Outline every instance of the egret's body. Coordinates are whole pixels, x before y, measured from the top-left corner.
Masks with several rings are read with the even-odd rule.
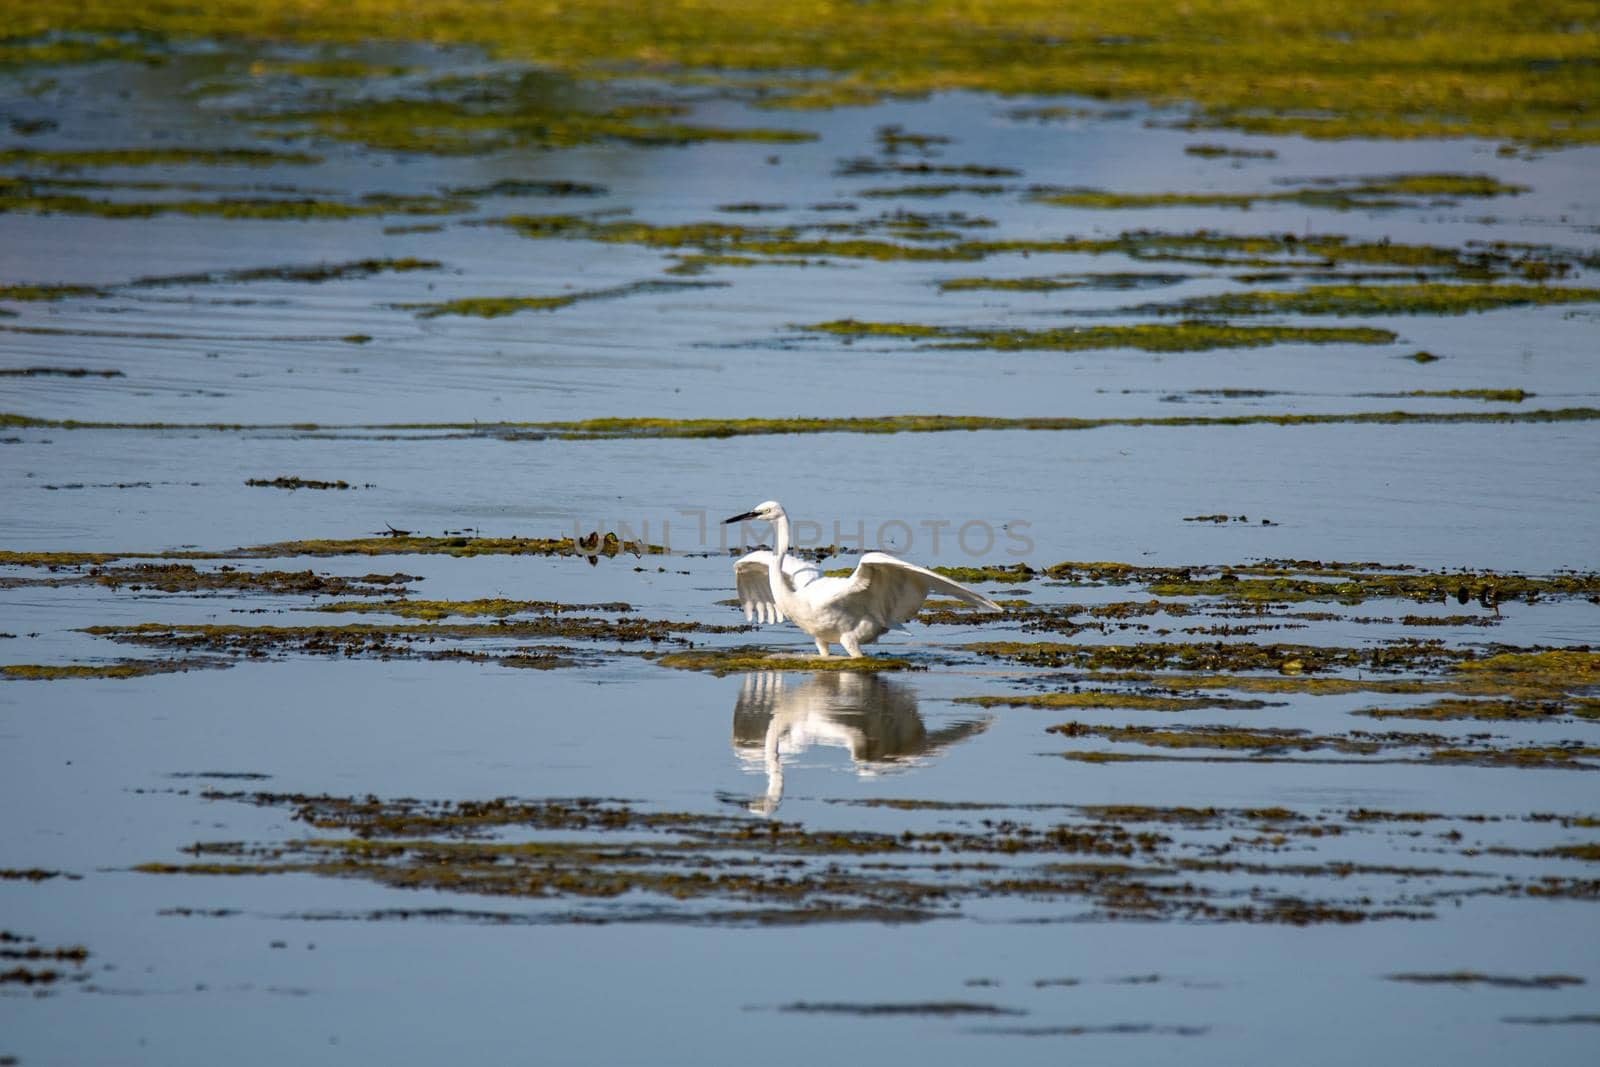
[[[784,508],[773,500],[726,522],[755,518],[771,522],[776,530],[776,550],[756,550],[735,562],[736,587],[747,619],[771,622],[790,620],[814,639],[821,656],[829,656],[829,644],[840,644],[851,657],[863,656],[860,648],[915,617],[929,593],[935,590],[987,610],[1002,611],[998,604],[967,587],[931,571],[881,552],[864,553],[850,577],[824,577],[816,566],[788,556],[789,524]]]

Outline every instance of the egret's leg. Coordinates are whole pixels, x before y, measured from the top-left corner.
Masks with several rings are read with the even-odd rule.
[[[830,656],[829,646],[827,642],[819,638],[814,638],[815,643],[819,652],[819,656],[825,658]]]
[[[862,651],[858,640],[853,634],[847,633],[841,635],[840,642],[849,656],[853,658],[861,658],[865,655]]]

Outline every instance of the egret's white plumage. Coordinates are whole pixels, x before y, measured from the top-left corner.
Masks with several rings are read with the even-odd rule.
[[[961,584],[936,573],[881,552],[864,553],[850,577],[824,577],[816,565],[788,556],[789,523],[781,504],[769,500],[749,512],[729,519],[729,523],[755,518],[773,523],[776,531],[776,549],[751,552],[735,562],[736,588],[747,619],[764,623],[790,620],[813,638],[822,657],[829,655],[828,644],[839,643],[851,657],[863,656],[860,646],[872,642],[890,629],[900,629],[917,614],[929,593],[937,591],[986,610],[1003,611],[998,604]]]

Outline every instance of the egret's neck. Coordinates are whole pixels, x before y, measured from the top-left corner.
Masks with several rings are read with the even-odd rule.
[[[790,535],[789,524],[786,514],[780,513],[774,522],[776,540],[775,553],[781,560],[787,553],[789,545]]]
[[[795,592],[792,580],[784,570],[783,563],[789,547],[790,533],[787,515],[780,512],[773,522],[776,540],[775,550],[769,565],[770,580],[775,596],[780,598],[780,607],[784,606],[781,599],[783,594]]]

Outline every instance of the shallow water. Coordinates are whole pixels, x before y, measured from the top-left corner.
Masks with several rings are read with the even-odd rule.
[[[81,627],[397,625],[379,610],[322,614],[332,597],[237,586],[169,592],[101,565],[0,565],[0,666],[186,662],[184,674],[0,681],[3,970],[57,977],[0,982],[0,1054],[27,1063],[260,1063],[334,1055],[412,1063],[463,1053],[594,1063],[813,1059],[835,1053],[928,1061],[1137,1062],[1582,1061],[1596,1018],[1594,661],[1466,693],[1548,709],[1518,720],[1370,718],[1361,711],[1422,708],[1469,685],[1457,664],[1512,650],[1589,650],[1599,638],[1595,591],[1252,600],[1162,590],[1158,575],[1105,580],[1042,572],[1062,560],[1107,560],[1207,575],[1269,559],[1391,576],[1412,568],[1547,576],[1594,569],[1600,454],[1593,418],[1444,424],[1116,425],[1089,429],[582,440],[438,424],[908,414],[1141,418],[1552,411],[1596,407],[1596,304],[1521,306],[1460,315],[1275,316],[1266,323],[1387,328],[1396,341],[1185,350],[958,350],[801,330],[836,319],[1014,330],[1152,322],[1145,305],[1251,290],[1237,266],[1072,251],[909,262],[821,254],[670,276],[679,248],[518,235],[502,216],[623,211],[642,223],[805,226],[862,221],[882,240],[896,210],[944,214],[962,240],[1110,237],[1126,232],[1329,235],[1460,250],[1508,241],[1577,261],[1553,286],[1595,286],[1597,150],[1506,157],[1473,142],[1315,142],[1170,130],[1162,113],[1101,108],[1052,124],[1009,117],[1024,101],[969,94],[816,113],[772,112],[709,95],[689,116],[703,125],[805,129],[815,141],[397,155],[316,137],[264,142],[226,109],[266,106],[283,87],[188,96],[241,61],[194,53],[154,70],[124,63],[0,75],[0,111],[59,124],[12,147],[55,150],[181,145],[315,150],[317,165],[87,167],[67,179],[292,187],[344,202],[519,180],[597,183],[602,196],[475,196],[460,214],[305,221],[0,213],[0,284],[106,287],[53,300],[1,299],[0,369],[118,371],[120,376],[0,376],[0,411],[45,422],[0,425],[0,549],[25,552],[172,553],[200,570],[410,576],[393,596],[630,604],[561,614],[603,619],[595,633],[532,636],[535,606],[472,633],[388,634],[385,646],[190,632],[186,643]],[[1032,564],[1027,583],[981,582],[1012,614],[919,623],[876,648],[913,669],[873,674],[668,670],[661,653],[748,647],[801,658],[811,645],[796,629],[686,631],[632,641],[604,629],[632,618],[737,628],[723,517],[771,496],[818,525],[809,543],[887,548],[943,566]],[[1481,174],[1528,188],[1516,196],[1347,211],[1297,204],[1086,211],[1031,200],[1031,185],[1151,192],[1273,192],[1296,180],[1438,172]],[[971,646],[996,641],[1108,646],[1289,644],[1377,657],[1325,668],[1290,650],[1252,668],[1154,666],[1142,676],[1024,661]],[[397,528],[424,536],[561,537],[614,529],[670,551],[640,556],[226,553],[276,542],[369,538]],[[852,160],[1011,167],[999,193],[875,199],[862,191],[946,178],[836,173]],[[493,318],[420,315],[397,304],[587,292],[658,281],[692,282]],[[222,273],[405,257],[439,266],[312,282]],[[1233,700],[1185,707],[971,704],[1071,691]],[[443,811],[513,797],[530,811],[474,828],[405,822],[407,797]],[[938,281],[1097,274],[1079,289],[940,291]],[[1183,151],[1201,140],[1275,151],[1274,159],[1206,159]],[[434,73],[481,69],[471,55],[414,51],[403,58]],[[888,153],[880,129],[896,124],[952,143]],[[1258,733],[1243,749],[1192,743],[1195,725]],[[280,475],[349,482],[343,491],[247,486]],[[579,826],[551,814],[582,797],[605,817]],[[112,200],[232,195],[116,188]],[[88,958],[39,962],[24,953],[82,945]],[[1381,660],[1433,640],[1439,662]],[[1181,275],[1127,290],[1108,274]],[[1300,677],[1350,680],[1345,692],[1294,686]],[[1518,389],[1520,401],[1443,394]]]

